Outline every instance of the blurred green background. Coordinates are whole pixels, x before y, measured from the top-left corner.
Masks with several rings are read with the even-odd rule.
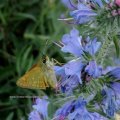
[[[38,90],[23,89],[16,86],[16,81],[38,60],[43,53],[47,54],[50,58],[54,58],[60,61],[64,61],[63,56],[63,54],[61,53],[59,48],[53,44],[53,41],[60,40],[63,34],[67,31],[68,31],[69,27],[64,27],[65,23],[62,22],[57,20],[65,10],[66,9],[59,0],[4,0],[0,0],[0,120],[27,120],[28,114],[32,109],[32,99],[30,98],[10,98],[10,96],[37,96],[38,94]],[[46,41],[48,41],[48,43],[46,46]]]

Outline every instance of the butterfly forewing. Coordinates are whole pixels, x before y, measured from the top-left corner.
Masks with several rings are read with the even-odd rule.
[[[37,89],[46,89],[46,87],[50,87],[49,86],[47,82],[47,79],[39,65],[35,65],[37,66],[32,67],[26,74],[17,81],[17,85],[24,88]]]

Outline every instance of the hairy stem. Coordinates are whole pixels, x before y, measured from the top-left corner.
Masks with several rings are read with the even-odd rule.
[[[113,37],[107,37],[107,38],[103,43],[101,48],[98,54],[97,59],[98,64],[103,65],[103,63],[106,58],[105,58],[107,54],[112,43],[113,42],[111,38]]]

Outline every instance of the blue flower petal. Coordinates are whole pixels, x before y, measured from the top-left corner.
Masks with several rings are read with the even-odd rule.
[[[97,41],[96,37],[94,40],[90,40],[89,36],[87,39],[87,43],[84,47],[84,50],[90,54],[91,55],[95,55],[96,51],[97,52],[101,45],[101,42],[97,42]]]
[[[28,120],[42,120],[40,115],[38,111],[36,110],[32,111],[29,115],[29,116]]]
[[[66,118],[66,117],[71,111],[73,107],[74,103],[74,101],[72,100],[70,101],[69,101],[66,103],[60,108],[56,111],[55,116],[57,119],[58,120],[60,120],[61,116],[62,118]]]
[[[49,102],[45,99],[36,98],[38,99],[36,99],[36,103],[37,104],[33,105],[33,108],[39,112],[43,117],[43,118],[47,118],[48,117],[47,110]]]
[[[114,69],[108,73],[110,77],[114,77],[115,79],[120,80],[120,67],[118,67]]]
[[[65,73],[64,66],[60,67],[61,66],[54,66],[54,70],[56,75],[64,75]]]
[[[81,56],[82,52],[82,48],[81,41],[82,37],[80,36],[79,35],[78,29],[77,31],[75,28],[71,30],[70,33],[71,34],[65,34],[62,39],[62,43],[65,45],[60,49],[64,52],[66,52],[71,53],[76,56]]]
[[[88,74],[89,75],[93,77],[93,78],[97,78],[97,77],[101,76],[102,72],[102,68],[97,65],[96,61],[90,61],[88,65],[86,66],[85,70]]]
[[[117,95],[118,96],[119,95],[120,97],[120,83],[118,82],[112,82],[111,85],[112,88]]]
[[[103,102],[102,100],[102,104],[103,112],[109,117],[114,117],[115,113],[117,110],[116,101],[115,100],[115,96],[112,95],[113,93],[112,89],[108,88],[104,88],[104,90],[103,90],[105,94],[104,97]]]
[[[82,60],[73,60],[69,62],[65,65],[65,71],[66,75],[77,75],[79,79],[79,82],[82,83],[81,78],[81,71],[84,65],[81,61]]]
[[[88,22],[94,18],[97,14],[96,13],[92,11],[93,10],[81,3],[78,4],[78,9],[71,12],[70,13],[70,14],[74,19],[76,22],[76,23],[81,24]],[[84,20],[84,21],[83,22],[83,20]]]
[[[102,74],[104,75],[113,70],[117,67],[113,66],[115,67],[111,66],[107,66],[106,68],[102,70]]]
[[[79,84],[79,78],[75,75],[71,75],[73,76],[69,76],[64,79],[62,79],[61,88],[62,92],[68,94],[66,95],[71,95],[74,88],[76,88]]]

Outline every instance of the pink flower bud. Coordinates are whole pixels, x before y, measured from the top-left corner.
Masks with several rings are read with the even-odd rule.
[[[112,17],[113,16],[119,15],[118,14],[116,10],[114,10],[110,13],[112,13]]]
[[[120,0],[115,0],[115,4],[119,6],[120,6]]]

